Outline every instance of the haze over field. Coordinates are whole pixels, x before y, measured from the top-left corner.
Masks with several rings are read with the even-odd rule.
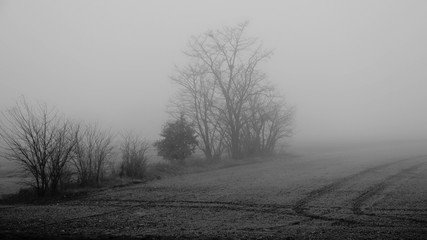
[[[231,0],[124,0],[40,0],[36,1],[0,0],[0,239],[316,239],[425,239],[427,233],[427,83],[427,0],[321,0],[265,1]]]
[[[287,96],[288,101],[296,107],[294,144],[323,141],[342,142],[425,139],[427,135],[427,45],[427,2],[421,1],[197,1],[0,1],[0,110],[10,107],[20,96],[50,104],[72,118],[95,121],[114,130],[134,131],[151,140],[158,139],[162,124],[170,118],[167,113],[169,100],[177,92],[169,77],[175,73],[175,65],[183,66],[188,62],[183,52],[190,37],[215,29],[249,20],[248,35],[258,37],[267,49],[274,49],[274,56],[261,67],[268,75],[270,81]]]

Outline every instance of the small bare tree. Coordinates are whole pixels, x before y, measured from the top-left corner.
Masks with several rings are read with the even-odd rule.
[[[112,139],[112,135],[105,131],[103,131],[96,125],[87,125],[83,131],[81,131],[78,137],[78,143],[75,149],[75,156],[73,159],[73,164],[77,173],[77,180],[80,185],[85,185],[94,183],[99,184],[105,171],[106,164],[113,152]]]
[[[121,161],[119,177],[125,176],[133,178],[143,178],[145,175],[147,167],[147,152],[150,147],[150,144],[131,134],[126,134],[128,135],[123,136],[123,141],[121,145],[122,163]]]
[[[77,137],[79,130],[79,126],[71,123],[63,118],[58,116],[57,112],[49,108],[45,105],[40,105],[36,107],[31,106],[23,99],[17,102],[16,106],[3,113],[4,120],[0,126],[0,135],[4,143],[3,150],[4,158],[18,163],[26,173],[33,177],[33,181],[29,184],[35,188],[39,196],[43,196],[50,190],[53,195],[57,191],[67,165],[72,157],[73,151],[77,144]]]
[[[294,108],[289,106],[286,102],[283,97],[275,96],[273,90],[269,93],[267,92],[259,95],[255,95],[250,99],[248,107],[245,112],[245,125],[244,130],[242,133],[242,148],[247,155],[256,154],[269,154],[273,152],[278,141],[286,137],[291,137],[293,133],[293,122]]]

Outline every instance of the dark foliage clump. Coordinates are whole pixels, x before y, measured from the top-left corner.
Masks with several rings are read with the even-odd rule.
[[[159,155],[172,162],[182,163],[184,159],[190,156],[194,153],[195,149],[198,144],[195,131],[192,125],[182,116],[174,122],[168,122],[164,127],[161,134],[162,139],[156,142],[155,142],[154,146],[158,149],[158,155]]]

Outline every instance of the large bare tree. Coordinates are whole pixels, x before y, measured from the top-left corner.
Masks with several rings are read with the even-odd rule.
[[[273,89],[266,80],[266,76],[259,68],[260,63],[270,58],[272,52],[264,50],[256,38],[249,38],[244,34],[248,24],[246,22],[233,27],[226,27],[222,29],[205,33],[190,40],[186,54],[190,59],[188,66],[178,69],[177,73],[172,79],[181,86],[180,94],[176,106],[194,122],[197,127],[199,137],[203,140],[202,148],[207,158],[212,157],[212,149],[218,149],[217,154],[222,152],[225,146],[233,158],[241,158],[247,154],[248,144],[244,142],[256,135],[261,139],[250,140],[259,142],[263,139],[264,145],[258,147],[265,149],[273,148],[278,139],[282,138],[290,132],[288,128],[283,135],[283,126],[288,125],[290,118],[279,117],[279,115],[290,115],[289,108],[276,106],[275,109],[281,111],[276,117],[271,113],[259,113],[265,110],[255,101],[260,101],[261,96],[270,96]],[[272,109],[278,102],[272,97],[261,101],[272,102],[267,106]],[[266,136],[265,130],[268,130],[270,135]],[[278,123],[283,120],[287,123]],[[278,134],[272,132],[279,130]],[[254,120],[253,117],[262,119]]]
[[[178,74],[171,78],[182,88],[177,99],[174,103],[178,111],[177,114],[183,114],[193,121],[194,126],[198,136],[200,137],[199,147],[204,153],[208,160],[219,159],[224,149],[224,137],[221,132],[220,123],[217,119],[216,109],[215,106],[217,105],[218,93],[216,86],[216,82],[209,78],[207,71],[200,66],[199,68],[190,67],[183,70],[178,70]]]

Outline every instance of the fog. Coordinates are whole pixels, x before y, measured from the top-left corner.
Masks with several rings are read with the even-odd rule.
[[[314,144],[320,142],[357,142],[418,140],[427,138],[427,14],[427,1],[419,1],[195,1],[0,1],[0,110],[10,107],[22,95],[30,101],[45,102],[71,117],[98,123],[115,131],[133,131],[150,140],[157,140],[163,123],[169,119],[168,103],[177,91],[169,78],[175,71],[175,67],[187,64],[183,52],[190,37],[215,29],[249,20],[248,35],[260,38],[265,48],[274,50],[273,57],[261,66],[271,82],[285,95],[290,104],[296,105],[294,145]]]

